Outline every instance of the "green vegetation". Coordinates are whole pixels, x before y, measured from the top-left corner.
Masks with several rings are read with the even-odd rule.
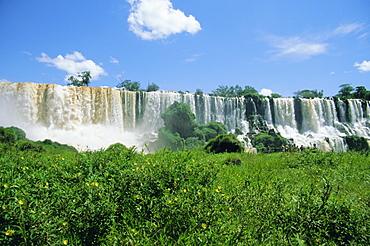
[[[78,87],[83,86],[88,86],[90,84],[90,80],[92,77],[90,73],[90,71],[85,71],[81,73],[78,73],[78,78],[74,77],[75,76],[70,76],[67,80],[72,82],[67,84],[69,85],[78,86]]]
[[[345,140],[348,146],[349,151],[350,150],[357,151],[366,151],[370,150],[369,145],[367,139],[364,139],[366,138],[354,135],[352,136],[348,136],[344,137]]]
[[[210,140],[209,142],[205,147],[205,149],[212,153],[225,153],[223,152],[231,153],[238,152],[240,153],[244,151],[244,147],[242,143],[236,138],[236,135],[230,134],[222,134],[220,135],[219,135],[215,138]]]
[[[280,150],[282,145],[287,145],[288,143],[287,139],[286,139],[279,134],[281,133],[277,133],[272,129],[270,130],[265,132],[265,131],[259,133],[253,136],[251,140],[253,146],[259,151],[267,151],[271,152],[275,149],[279,149]]]
[[[17,149],[23,151],[28,150],[32,151],[41,152],[46,150],[51,151],[63,151],[78,152],[75,148],[67,145],[54,142],[48,139],[41,141],[36,142],[26,139],[26,135],[24,131],[16,127],[0,127],[0,147],[2,146],[7,149],[13,149],[11,150]]]
[[[343,84],[339,86],[340,88],[339,93],[335,96],[343,99],[353,99],[353,98],[357,99],[370,100],[370,91],[367,90],[365,86],[357,86],[356,89],[354,88],[349,84]]]
[[[123,89],[130,91],[140,91],[140,83],[136,81],[126,80],[122,81],[115,87]]]
[[[311,98],[317,97],[322,98],[324,94],[323,95],[323,90],[319,91],[318,92],[315,88],[315,90],[311,90],[305,89],[307,90],[303,90],[295,92],[294,91],[294,95],[298,97]]]
[[[27,150],[23,151],[3,143],[0,147],[0,245],[7,245],[367,245],[370,240],[370,170],[368,153],[353,152],[347,153],[316,152],[259,154],[233,153],[210,154],[200,150],[174,152],[165,150],[150,154],[137,153],[134,148],[128,148],[120,144],[113,145],[106,150],[79,153],[66,151],[52,152],[48,150],[41,152]]]
[[[155,83],[151,83],[149,84],[148,85],[146,91],[148,92],[155,91],[159,90],[160,87],[156,84]]]
[[[144,91],[148,92],[155,91],[159,90],[159,86],[157,84],[153,83],[148,84],[147,88],[146,90],[142,89],[140,89],[140,82],[136,81],[127,80],[127,79],[122,81],[115,87],[122,89],[130,91]]]
[[[206,142],[220,134],[224,134],[227,133],[226,126],[218,122],[211,122],[207,124],[198,125],[195,120],[195,116],[192,112],[188,104],[176,102],[172,103],[161,116],[164,121],[165,127],[159,129],[158,139],[151,147],[157,149],[161,149],[165,147],[170,148],[173,150],[183,150],[184,148],[189,149],[204,146]]]

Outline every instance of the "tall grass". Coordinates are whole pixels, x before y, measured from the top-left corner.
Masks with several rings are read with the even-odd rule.
[[[134,149],[116,149],[79,153],[63,152],[58,154],[46,152],[38,153],[2,148],[0,152],[0,244],[5,245],[288,245],[367,245],[370,240],[369,224],[370,218],[370,157],[365,153],[329,153],[319,152],[259,154],[208,154],[200,150],[184,152],[161,151],[151,154],[136,153]]]

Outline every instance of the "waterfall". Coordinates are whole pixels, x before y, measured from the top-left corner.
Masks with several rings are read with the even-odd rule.
[[[306,99],[296,98],[256,99],[240,97],[231,98],[164,91],[146,92],[133,92],[120,90],[112,88],[97,88],[64,86],[52,84],[20,83],[0,82],[0,127],[16,126],[26,131],[28,139],[35,140],[49,139],[72,145],[80,149],[95,149],[104,148],[116,142],[120,142],[128,146],[135,145],[142,148],[145,143],[156,140],[159,128],[164,126],[161,114],[175,101],[189,104],[192,111],[196,116],[197,124],[203,124],[213,121],[223,122],[231,132],[237,128],[248,134],[250,130],[249,117],[258,114],[269,128],[280,132],[282,136],[293,140],[297,145],[310,146],[315,144],[320,148],[326,150],[346,150],[342,136],[357,135],[370,139],[370,103],[355,99],[343,101],[336,98],[323,98]]]

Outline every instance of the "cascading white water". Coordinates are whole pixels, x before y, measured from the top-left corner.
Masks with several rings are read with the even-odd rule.
[[[342,137],[348,135],[358,135],[370,139],[370,102],[362,102],[356,99],[352,99],[345,102],[338,99],[304,99],[284,98],[270,99],[266,98],[259,101],[243,98],[226,98],[207,95],[202,96],[189,93],[182,94],[175,92],[162,91],[150,92],[131,92],[108,88],[98,88],[63,86],[51,84],[21,83],[4,83],[0,84],[0,126],[15,126],[25,130],[29,139],[36,140],[49,139],[74,146],[82,150],[104,148],[116,142],[120,142],[128,146],[135,145],[141,148],[145,143],[155,140],[159,128],[165,126],[160,114],[175,101],[189,104],[191,109],[195,113],[198,125],[214,121],[223,122],[231,132],[237,128],[245,133],[249,132],[248,116],[258,114],[263,118],[269,128],[277,130],[283,137],[292,138],[297,145],[310,146],[314,144],[325,150],[346,150]]]

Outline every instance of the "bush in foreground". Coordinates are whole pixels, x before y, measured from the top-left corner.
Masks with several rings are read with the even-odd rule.
[[[203,151],[172,151],[164,150],[151,154],[138,153],[117,143],[107,150],[79,153],[65,152],[57,154],[20,151],[16,149],[0,151],[0,245],[238,245],[369,245],[370,214],[368,210],[370,195],[369,155],[359,153],[280,153],[251,155],[244,153],[230,153],[208,154]]]
[[[227,153],[236,152],[242,152],[244,151],[244,147],[242,143],[236,138],[236,135],[230,134],[223,134],[219,135],[215,138],[210,140],[208,144],[204,148],[210,152],[215,153],[229,152]]]

